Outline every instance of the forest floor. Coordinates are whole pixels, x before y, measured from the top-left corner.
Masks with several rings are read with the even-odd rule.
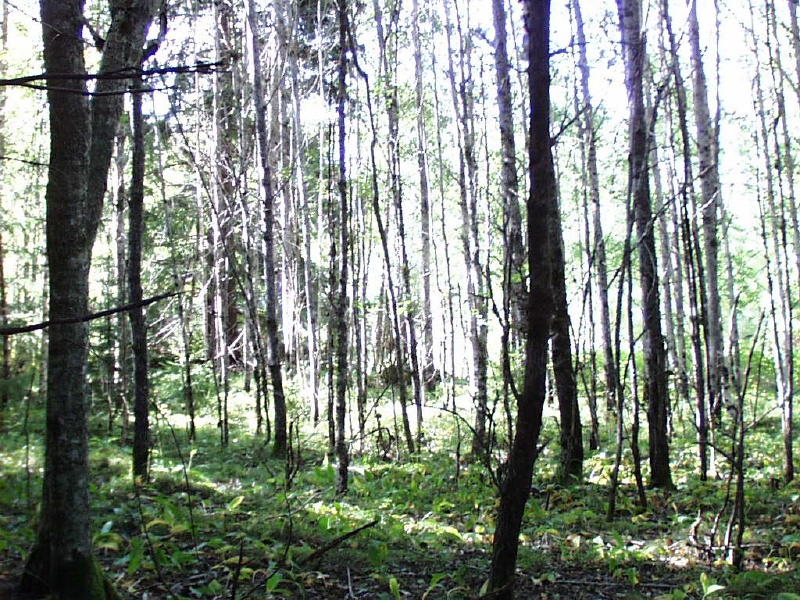
[[[202,430],[195,444],[177,443],[184,435],[165,427],[155,436],[152,482],[134,487],[129,480],[129,449],[115,441],[93,436],[92,463],[97,555],[122,596],[133,599],[235,599],[296,598],[319,599],[463,599],[480,597],[489,567],[496,492],[486,465],[457,459],[458,439],[432,440],[425,458],[377,459],[378,449],[367,444],[351,464],[349,493],[334,495],[335,470],[320,452],[295,446],[292,461],[273,460],[261,442],[242,432],[221,449],[214,428]],[[647,507],[636,506],[636,490],[626,478],[617,495],[617,515],[607,521],[609,454],[593,452],[586,461],[586,482],[568,487],[551,483],[556,456],[546,448],[539,463],[522,533],[516,585],[518,599],[686,598],[800,598],[800,531],[800,485],[779,485],[774,440],[766,433],[749,457],[743,570],[736,570],[727,563],[717,535],[713,545],[707,540],[716,520],[723,533],[731,511],[725,475],[702,483],[692,471],[692,450],[674,445],[676,491],[647,490]],[[0,599],[9,599],[34,535],[41,469],[40,431],[26,438],[10,430],[0,441]]]

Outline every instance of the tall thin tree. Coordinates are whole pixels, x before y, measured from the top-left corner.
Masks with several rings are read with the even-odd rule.
[[[288,444],[286,399],[283,387],[281,345],[278,323],[278,302],[275,265],[275,207],[277,199],[273,188],[265,110],[266,97],[262,81],[263,76],[261,59],[262,47],[254,0],[248,0],[248,19],[252,34],[253,86],[253,97],[255,108],[256,129],[261,170],[261,188],[263,206],[264,232],[263,255],[266,293],[266,317],[265,321],[267,354],[267,360],[275,410],[273,452],[274,456],[282,456],[286,454]]]
[[[539,450],[537,446],[542,424],[542,416],[546,395],[547,351],[553,303],[548,211],[556,194],[556,183],[550,141],[550,0],[526,0],[524,4],[527,41],[529,109],[530,113],[528,168],[530,172],[530,188],[526,208],[529,281],[528,324],[525,351],[525,370],[522,391],[518,402],[517,425],[508,461],[508,470],[501,486],[489,579],[489,587],[498,599],[507,600],[514,597],[513,587],[521,523],[531,486],[533,466]]]
[[[76,320],[89,314],[89,273],[92,249],[101,217],[109,167],[127,83],[126,79],[101,76],[139,67],[146,32],[154,11],[154,0],[113,0],[110,4],[111,21],[104,45],[94,96],[87,93],[83,32],[86,21],[81,1],[42,0],[41,9],[45,74],[50,75],[75,74],[75,79],[49,79],[48,92],[51,143],[46,194],[46,218],[50,318],[62,321]],[[41,512],[36,542],[29,556],[20,585],[22,591],[37,594],[55,594],[63,600],[102,600],[119,597],[93,558],[88,435],[88,400],[85,388],[89,341],[87,322],[74,322],[49,327],[45,464]]]
[[[641,25],[642,0],[617,0],[618,14],[622,40],[629,105],[629,170],[628,193],[632,200],[638,241],[639,274],[642,299],[642,317],[644,324],[643,346],[645,365],[645,396],[647,408],[650,449],[649,454],[651,485],[655,487],[668,488],[673,486],[670,469],[667,410],[669,400],[667,383],[666,356],[662,331],[657,259],[649,182],[648,157],[649,131],[645,112],[643,74],[646,61],[646,47]]]

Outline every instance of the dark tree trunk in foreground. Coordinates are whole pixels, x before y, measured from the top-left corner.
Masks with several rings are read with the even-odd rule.
[[[88,399],[84,390],[88,349],[88,325],[84,322],[49,327],[45,467],[41,513],[37,540],[31,552],[20,585],[22,591],[40,595],[55,594],[60,600],[101,600],[118,597],[93,558],[90,501],[90,477],[88,461]],[[46,226],[49,290],[49,317],[54,320],[64,320],[88,315],[90,255],[100,219],[113,146],[128,81],[116,79],[99,79],[90,102],[83,79],[49,81],[50,151],[46,204]],[[42,0],[41,5],[45,72],[85,74],[83,28],[85,23],[82,1]],[[99,69],[103,73],[138,66],[153,4],[151,0],[116,0],[110,3],[112,18]]]
[[[133,98],[133,154],[131,184],[129,200],[128,274],[129,299],[130,304],[141,302],[143,298],[141,275],[142,259],[142,240],[144,225],[144,186],[145,154],[142,107],[141,78],[135,82],[135,92]],[[148,478],[149,448],[149,393],[147,328],[144,308],[140,306],[130,311],[131,335],[134,363],[134,429],[133,452],[133,477],[146,482]]]
[[[348,302],[347,286],[349,247],[349,209],[348,186],[346,168],[346,137],[345,114],[347,96],[348,36],[349,29],[348,6],[347,0],[338,0],[337,4],[340,50],[338,66],[337,115],[338,143],[338,180],[339,202],[338,220],[339,232],[338,241],[340,249],[338,285],[334,295],[336,299],[336,306],[334,310],[335,333],[335,370],[336,374],[335,395],[336,426],[335,449],[337,460],[336,494],[344,494],[348,488],[349,449],[346,432],[347,392],[348,380],[350,375],[347,362],[348,352],[347,306]],[[336,265],[335,254],[332,258],[332,264]]]
[[[513,582],[521,523],[531,484],[533,467],[538,451],[537,446],[542,424],[542,413],[546,395],[547,350],[553,302],[548,221],[546,215],[555,198],[556,187],[550,143],[549,122],[550,117],[549,30],[550,0],[524,0],[525,20],[528,43],[528,80],[530,103],[530,144],[529,149],[530,189],[527,204],[528,230],[528,263],[530,275],[530,288],[528,302],[528,332],[525,348],[525,367],[523,387],[518,403],[517,426],[509,458],[508,470],[501,487],[489,583],[489,589],[498,592],[495,598],[513,599]]]
[[[643,72],[645,61],[645,43],[641,28],[641,0],[617,0],[624,55],[630,114],[629,121],[629,179],[628,192],[632,197],[638,244],[639,270],[642,299],[642,319],[644,323],[645,394],[649,427],[651,486],[661,488],[672,487],[669,459],[668,426],[667,416],[668,398],[666,367],[666,354],[661,326],[658,271],[648,172],[648,132],[644,101]]]

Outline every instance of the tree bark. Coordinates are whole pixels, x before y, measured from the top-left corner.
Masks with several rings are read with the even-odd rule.
[[[529,278],[528,317],[523,388],[518,403],[516,431],[509,456],[508,470],[501,487],[489,579],[489,590],[496,592],[495,597],[504,600],[513,598],[513,583],[522,518],[530,490],[533,466],[538,453],[537,446],[542,424],[542,414],[546,396],[547,343],[550,334],[553,300],[548,218],[544,218],[556,195],[556,185],[550,141],[550,102],[549,37],[550,0],[525,0],[524,6],[527,37],[528,87],[530,106],[530,139],[529,152],[530,188],[526,209],[528,224],[527,237]]]
[[[83,2],[41,1],[45,73],[50,74],[75,73],[78,78],[54,81],[48,88],[51,145],[46,194],[46,228],[49,286],[49,316],[54,320],[75,318],[88,314],[90,256],[100,220],[112,150],[123,102],[122,95],[128,82],[123,79],[98,79],[91,102],[81,75],[86,73],[81,35],[84,25]],[[22,591],[35,594],[55,593],[61,600],[96,600],[118,597],[93,557],[88,464],[88,399],[84,390],[89,339],[87,322],[77,322],[49,327],[45,468],[40,526],[20,584]],[[153,0],[116,0],[111,3],[111,22],[99,69],[102,74],[139,66],[146,31],[153,14]]]
[[[608,274],[605,244],[601,215],[600,180],[597,159],[597,146],[594,119],[594,109],[589,88],[590,70],[587,56],[582,14],[579,0],[572,0],[575,11],[576,31],[578,44],[582,102],[583,106],[582,126],[583,142],[586,148],[586,169],[588,177],[588,192],[592,208],[593,232],[593,259],[592,266],[596,269],[598,296],[600,303],[600,322],[604,363],[604,376],[606,387],[606,405],[608,412],[614,412],[616,405],[616,393],[619,378],[614,357],[611,328]]]
[[[338,151],[338,180],[337,184],[339,195],[338,225],[339,231],[338,242],[340,255],[337,288],[334,293],[336,304],[334,309],[335,357],[336,380],[335,391],[336,430],[335,447],[337,460],[336,479],[336,494],[344,494],[348,488],[349,448],[346,436],[347,391],[349,375],[348,364],[348,334],[347,311],[348,298],[347,290],[349,248],[349,205],[346,163],[346,142],[345,109],[347,98],[347,75],[348,55],[351,50],[348,43],[349,31],[348,0],[337,0],[337,7],[339,38],[339,46],[337,105]]]
[[[248,17],[252,33],[252,45],[254,74],[253,81],[253,96],[256,109],[256,128],[261,168],[264,218],[264,270],[266,294],[266,317],[265,321],[267,360],[273,395],[274,415],[274,438],[272,451],[274,456],[281,457],[285,456],[288,446],[286,398],[283,387],[281,345],[282,346],[278,324],[278,302],[275,265],[275,208],[276,196],[273,189],[265,111],[265,97],[262,81],[261,54],[262,50],[260,40],[254,0],[248,0]]]
[[[580,480],[582,476],[584,453],[576,375],[573,361],[565,275],[565,261],[560,209],[557,197],[554,193],[548,210],[553,299],[553,316],[551,326],[552,337],[551,342],[552,365],[556,388],[560,418],[560,461],[558,477],[561,481],[568,483]]]
[[[2,388],[0,392],[0,408],[5,408],[9,400],[8,386],[11,369],[11,349],[9,336],[4,336],[0,342],[2,354],[0,361],[0,377]],[[6,254],[2,230],[0,233],[0,326],[8,328],[8,314],[9,310],[8,303],[7,284],[5,272],[5,258]],[[4,88],[0,90],[0,156],[6,156],[6,92]],[[0,30],[0,52],[4,57],[7,51],[8,33],[8,0],[2,0]],[[0,75],[6,76],[6,62],[4,58],[0,58]],[[2,198],[0,195],[0,213],[4,213]],[[0,164],[0,176],[2,176],[4,168]]]
[[[647,404],[650,450],[650,484],[654,487],[669,488],[673,486],[670,472],[667,409],[669,400],[668,395],[665,353],[661,324],[657,259],[649,184],[648,161],[648,132],[644,101],[643,76],[646,55],[644,38],[641,28],[641,0],[617,0],[619,23],[621,29],[629,103],[629,177],[628,192],[632,198],[638,242],[639,272],[642,301],[642,319],[644,323],[643,347],[645,364],[645,399]]]
[[[132,120],[133,132],[133,155],[131,181],[131,188],[129,196],[128,275],[129,300],[130,304],[141,303],[143,296],[141,276],[142,258],[142,240],[144,225],[144,178],[145,172],[144,121],[142,111],[141,78],[137,78],[134,83]],[[128,312],[131,325],[131,337],[134,362],[134,428],[133,451],[133,478],[146,482],[149,475],[149,392],[147,332],[144,307],[140,306]]]

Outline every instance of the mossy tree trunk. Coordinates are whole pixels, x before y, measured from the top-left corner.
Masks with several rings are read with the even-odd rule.
[[[89,272],[92,248],[100,220],[112,150],[128,82],[122,79],[98,78],[92,100],[86,90],[83,31],[83,2],[41,1],[45,72],[62,76],[48,81],[51,145],[46,196],[46,224],[50,317],[59,322],[88,315]],[[88,459],[88,400],[84,389],[88,348],[88,326],[85,322],[52,326],[49,330],[47,387],[45,471],[39,532],[20,584],[22,591],[40,595],[53,594],[61,600],[98,600],[118,597],[102,573],[93,556],[89,490],[90,478]],[[110,3],[112,21],[104,46],[100,74],[139,66],[146,30],[153,12],[154,0],[115,0]],[[65,79],[62,74],[76,74],[74,79]]]

